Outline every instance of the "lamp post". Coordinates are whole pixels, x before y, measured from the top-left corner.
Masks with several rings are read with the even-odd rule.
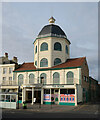
[[[18,81],[18,104],[17,109],[19,109],[19,93],[20,89],[19,80]]]
[[[40,77],[40,81],[41,80],[39,84],[39,78],[38,81],[38,87],[40,87],[42,91],[43,81],[44,83],[44,77]],[[40,103],[39,108],[41,108],[41,101],[39,101]],[[41,93],[41,95],[42,95],[42,94]]]

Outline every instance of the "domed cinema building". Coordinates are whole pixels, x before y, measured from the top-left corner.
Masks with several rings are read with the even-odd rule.
[[[34,103],[49,104],[54,103],[52,104],[67,105],[76,105],[81,102],[84,102],[88,100],[88,96],[89,82],[88,83],[89,75],[89,71],[86,59],[86,57],[76,58],[70,58],[70,44],[71,44],[63,30],[57,25],[55,25],[55,20],[52,16],[49,20],[49,24],[43,27],[34,42],[34,62],[30,63],[23,63],[19,68],[14,71],[14,76],[15,80],[17,80],[22,90],[22,99],[21,97],[22,102],[25,101]]]

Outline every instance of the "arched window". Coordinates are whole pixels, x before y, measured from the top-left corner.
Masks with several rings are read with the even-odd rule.
[[[66,76],[67,80],[67,84],[74,84],[73,80],[74,82],[74,73],[70,71],[67,73],[67,78]]]
[[[66,44],[66,52],[68,55],[68,48]]]
[[[48,67],[48,60],[45,58],[43,58],[40,62],[40,67]]]
[[[48,44],[44,42],[44,43],[41,44],[40,51],[44,51],[48,50]]]
[[[22,74],[21,73],[18,77],[18,84],[20,87],[23,83],[23,78],[24,78]]]
[[[57,65],[61,63],[61,59],[57,58],[54,60],[54,65]]]
[[[60,43],[58,42],[57,41],[54,45],[54,50],[61,51],[62,51],[62,47]]]
[[[35,52],[36,54],[37,52],[37,47],[36,45]]]
[[[55,72],[53,75],[53,84],[59,84],[60,82],[60,76],[58,72]]]
[[[30,84],[34,84],[34,77],[35,79],[34,74],[30,74],[29,77],[29,82]]]
[[[48,76],[44,73],[43,72],[40,76],[40,83],[46,84],[46,76]]]

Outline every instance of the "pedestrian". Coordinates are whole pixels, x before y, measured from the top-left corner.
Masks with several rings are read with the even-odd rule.
[[[23,103],[23,109],[27,109],[27,105],[25,101]]]

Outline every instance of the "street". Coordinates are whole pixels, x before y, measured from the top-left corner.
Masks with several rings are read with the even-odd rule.
[[[2,118],[26,118],[24,119],[33,118],[88,118],[95,119],[100,118],[100,106],[99,102],[95,102],[97,103],[88,103],[76,106],[71,106],[55,105],[41,105],[41,106],[38,104],[33,105],[29,104],[27,106],[28,109],[22,109],[21,105],[20,108],[21,109],[14,109],[16,110],[8,109],[2,109]]]

